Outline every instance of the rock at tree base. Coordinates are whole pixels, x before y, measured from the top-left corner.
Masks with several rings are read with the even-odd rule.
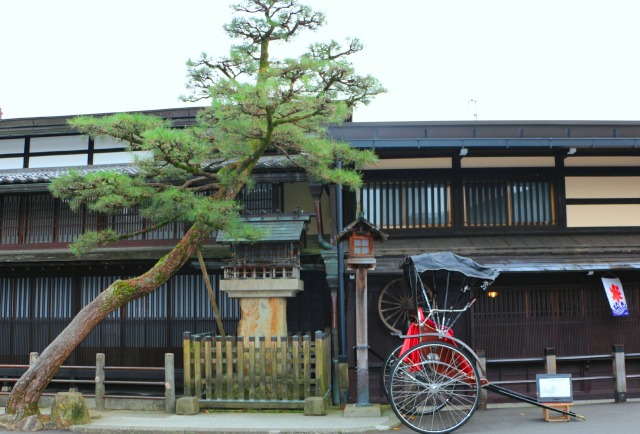
[[[16,429],[22,431],[27,431],[31,432],[36,431],[40,431],[44,429],[44,425],[39,419],[38,415],[33,415],[20,420],[16,425]]]
[[[85,402],[82,394],[77,392],[61,392],[56,395],[51,410],[51,419],[54,424],[59,427],[67,427],[73,425],[78,425],[90,423],[90,414]]]

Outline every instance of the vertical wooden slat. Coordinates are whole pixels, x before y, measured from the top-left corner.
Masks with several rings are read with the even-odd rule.
[[[215,353],[215,387],[214,391],[215,399],[223,399],[223,359],[222,344],[222,340],[221,336],[216,336],[214,340]]]
[[[258,351],[259,376],[258,393],[258,399],[266,399],[266,346],[265,337],[258,337],[259,344]]]
[[[183,387],[185,396],[192,396],[191,381],[191,373],[192,355],[191,336],[190,332],[183,332],[183,371],[184,379],[183,381],[184,385]]]
[[[256,368],[255,345],[256,341],[254,336],[249,338],[249,400],[256,400]]]
[[[292,399],[297,400],[301,399],[300,388],[300,343],[298,335],[294,335],[291,339],[292,350],[293,372],[293,390]]]
[[[280,379],[281,383],[280,386],[282,391],[281,395],[281,399],[286,400],[291,399],[290,397],[289,384],[290,374],[288,358],[288,338],[284,336],[280,338],[280,364],[281,368],[280,373]]]
[[[212,399],[213,397],[212,369],[212,336],[206,336],[204,342],[204,357],[205,379],[205,393],[206,399]]]
[[[202,393],[202,386],[201,363],[202,359],[201,350],[201,336],[195,336],[194,339],[194,396],[200,400]]]
[[[311,358],[310,343],[310,339],[309,335],[304,335],[302,340],[303,348],[303,360],[304,392],[304,398],[312,396],[311,391]]]
[[[225,353],[226,373],[226,385],[227,399],[235,399],[234,394],[234,379],[233,370],[234,366],[233,351],[233,342],[230,336],[224,337],[225,341]]]
[[[270,366],[271,384],[271,391],[269,399],[275,400],[278,399],[278,384],[277,380],[278,374],[278,354],[277,337],[272,335],[269,351],[270,352],[268,361]]]
[[[238,398],[244,400],[245,398],[245,388],[244,375],[245,371],[246,359],[244,356],[244,341],[243,337],[237,336],[237,352],[236,356],[237,362],[238,386]]]

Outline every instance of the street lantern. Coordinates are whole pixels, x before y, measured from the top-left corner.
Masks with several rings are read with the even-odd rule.
[[[388,236],[361,215],[349,225],[336,237],[339,242],[349,237],[349,257],[346,261],[348,268],[356,271],[356,347],[357,367],[356,376],[357,402],[356,407],[370,407],[369,394],[368,351],[369,351],[367,331],[368,327],[367,312],[367,271],[375,268],[376,262],[374,254],[374,239],[385,241]],[[352,413],[358,414],[357,410]]]
[[[374,241],[376,239],[383,241],[387,239],[388,235],[381,231],[361,215],[357,219],[345,227],[343,231],[337,236],[338,241],[341,241],[348,237],[349,239],[349,256],[347,263],[349,269],[356,269],[357,267],[364,266],[368,269],[374,269],[376,262],[374,254],[375,250]]]

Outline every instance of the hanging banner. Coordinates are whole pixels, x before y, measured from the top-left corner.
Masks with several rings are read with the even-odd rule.
[[[602,281],[612,312],[613,316],[627,316],[629,315],[626,301],[621,282],[618,278],[609,278],[601,277]]]

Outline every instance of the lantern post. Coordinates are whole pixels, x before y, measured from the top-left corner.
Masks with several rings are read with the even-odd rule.
[[[374,240],[385,240],[388,236],[366,219],[361,214],[357,219],[348,225],[337,237],[338,241],[349,238],[349,257],[346,262],[348,269],[356,271],[356,295],[355,299],[356,311],[356,357],[357,361],[356,378],[357,401],[355,407],[372,407],[369,399],[368,342],[367,276],[368,270],[374,270],[376,265]],[[362,413],[361,409],[355,409],[347,407],[345,411],[345,415]],[[374,408],[379,412],[379,405]]]

